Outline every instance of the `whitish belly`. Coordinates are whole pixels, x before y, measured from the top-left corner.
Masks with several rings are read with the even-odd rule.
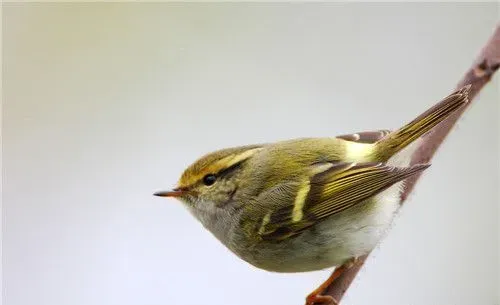
[[[333,216],[311,228],[295,238],[278,243],[270,243],[266,245],[261,245],[258,249],[254,249],[252,256],[245,259],[250,263],[265,270],[279,272],[301,272],[318,270],[340,265],[352,257],[358,257],[367,253],[376,247],[390,226],[393,218],[399,206],[399,186],[396,185],[378,195],[375,199]]]

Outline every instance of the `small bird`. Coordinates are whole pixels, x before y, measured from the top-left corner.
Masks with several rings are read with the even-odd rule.
[[[395,131],[382,130],[323,138],[303,138],[223,149],[207,154],[196,161],[183,172],[175,188],[167,191],[155,192],[156,196],[177,198],[215,237],[240,258],[257,267],[268,271],[287,273],[312,271],[333,267],[337,267],[328,280],[306,297],[306,304],[329,303],[338,304],[332,297],[320,294],[330,284],[358,258],[375,248],[388,229],[401,204],[401,194],[404,180],[427,169],[431,164],[410,164],[412,154],[419,145],[417,140],[445,119],[468,103],[468,94],[472,86],[468,85],[456,91],[401,128]]]

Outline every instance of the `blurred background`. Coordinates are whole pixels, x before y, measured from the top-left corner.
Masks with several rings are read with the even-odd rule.
[[[3,166],[2,177],[3,305],[147,305],[174,304],[303,305],[304,297],[325,279],[331,270],[299,274],[277,274],[259,270],[238,259],[209,234],[177,201],[153,197],[152,192],[173,186],[183,169],[202,154],[222,147],[308,136],[330,136],[358,131],[399,127],[450,93],[469,67],[499,20],[499,3],[352,4],[340,3],[248,4],[140,3],[76,4],[5,4],[3,8]],[[497,76],[482,92],[439,151],[401,213],[388,237],[378,247],[352,286],[342,304],[373,305],[429,304],[480,305],[499,304],[499,229],[499,89]]]

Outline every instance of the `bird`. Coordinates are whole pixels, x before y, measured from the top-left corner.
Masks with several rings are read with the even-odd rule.
[[[388,231],[402,203],[401,196],[406,179],[421,173],[429,167],[429,163],[411,164],[412,156],[420,144],[422,137],[468,103],[471,84],[457,90],[411,121],[395,131],[383,130],[367,131],[330,137],[299,138],[220,149],[202,156],[186,168],[174,188],[164,191],[154,192],[155,196],[177,198],[199,222],[232,252],[246,262],[258,268],[272,272],[287,273],[307,272],[336,267],[328,279],[306,297],[306,305],[323,303],[338,304],[337,300],[322,293],[331,283],[352,266],[357,259],[373,250]]]

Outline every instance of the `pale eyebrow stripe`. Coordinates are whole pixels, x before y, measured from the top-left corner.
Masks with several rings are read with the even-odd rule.
[[[224,168],[228,168],[238,163],[247,159],[259,151],[263,149],[264,148],[253,148],[236,155],[231,155],[224,158],[220,160],[216,163],[217,165],[224,166]]]
[[[264,148],[258,147],[256,148],[249,149],[238,154],[233,154],[226,157],[212,164],[209,168],[215,168],[218,170],[214,170],[210,173],[217,174],[249,158],[253,155]],[[195,178],[191,178],[195,181],[188,185],[182,186],[185,188],[189,188],[199,183],[201,179],[205,176],[205,174],[201,175],[199,173]]]

